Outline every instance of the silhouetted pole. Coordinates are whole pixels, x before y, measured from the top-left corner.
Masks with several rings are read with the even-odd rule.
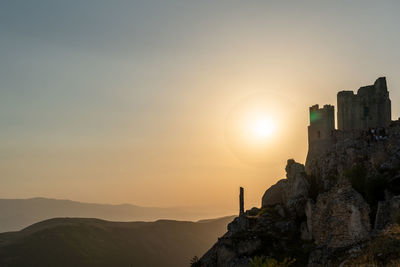
[[[244,191],[243,187],[240,187],[239,203],[240,207],[240,211],[239,215],[243,215],[244,213]]]

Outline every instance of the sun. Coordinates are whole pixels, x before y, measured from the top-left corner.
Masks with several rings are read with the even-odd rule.
[[[276,130],[276,124],[274,120],[264,115],[260,115],[250,119],[248,126],[248,130],[251,136],[251,138],[256,139],[253,141],[266,141],[272,137]]]

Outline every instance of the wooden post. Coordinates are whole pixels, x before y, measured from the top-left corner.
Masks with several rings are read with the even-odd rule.
[[[240,191],[239,200],[240,210],[239,215],[243,215],[244,213],[244,191],[243,187],[240,187]]]

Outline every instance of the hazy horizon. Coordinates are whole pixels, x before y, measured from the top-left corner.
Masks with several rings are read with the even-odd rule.
[[[97,202],[83,201],[65,198],[54,198],[38,196],[33,197],[13,198],[0,198],[0,202],[2,200],[9,200],[13,201],[14,200],[18,201],[41,200],[59,201],[62,202],[64,201],[84,204],[88,204],[116,206],[122,206],[127,205],[135,207],[144,208],[166,209],[164,210],[173,209],[182,209],[182,211],[186,211],[183,209],[199,208],[198,212],[203,212],[210,211],[210,216],[214,216],[218,218],[222,216],[230,216],[236,214],[237,212],[236,210],[228,211],[219,210],[220,213],[216,213],[215,207],[211,207],[195,205],[185,205],[185,204],[173,206],[156,206],[138,205],[134,203],[120,202],[113,203],[105,202]],[[201,219],[207,219],[212,217],[198,217]],[[196,212],[196,210],[191,210],[192,212]]]
[[[237,212],[239,186],[244,186],[246,208],[260,206],[262,195],[267,188],[285,176],[286,159],[292,158],[304,164],[307,151],[308,107],[314,105],[334,104],[336,113],[336,93],[341,90],[356,90],[361,86],[371,84],[380,76],[386,76],[392,104],[392,120],[400,117],[400,75],[400,37],[398,33],[400,2],[396,1],[196,1],[161,0],[139,1],[61,1],[49,0],[27,1],[10,0],[0,2],[0,81],[0,171],[1,177],[0,198],[20,198],[43,197],[93,203],[122,204],[158,207],[180,207],[185,206],[211,208],[228,213]],[[267,138],[260,138],[259,132],[249,129],[257,116],[266,117],[269,125]]]

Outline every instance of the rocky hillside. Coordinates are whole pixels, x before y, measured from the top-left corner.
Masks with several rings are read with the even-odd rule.
[[[79,267],[104,266],[188,266],[194,255],[201,255],[224,231],[227,224],[233,217],[224,218],[195,222],[191,222],[164,220],[153,222],[113,222],[96,219],[72,218],[61,218],[48,220],[35,224],[20,231],[0,234],[0,266],[14,267],[21,266],[39,266],[43,267],[50,266],[74,266]]]
[[[387,136],[378,140],[359,133],[357,138],[350,138],[339,141],[320,156],[308,162],[306,166],[289,159],[286,168],[287,176],[268,189],[263,196],[261,208],[253,208],[235,219],[228,226],[228,231],[218,241],[194,266],[248,266],[252,262],[274,259],[278,262],[290,262],[294,266],[345,266],[355,264],[374,264],[379,267],[400,262],[400,238],[398,226],[392,226],[400,220],[400,121],[395,121],[386,130]]]

